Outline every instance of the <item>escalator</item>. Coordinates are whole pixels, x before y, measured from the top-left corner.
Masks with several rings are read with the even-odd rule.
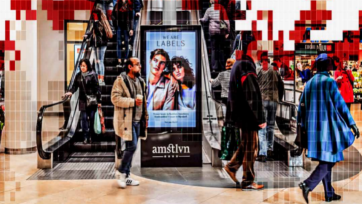
[[[116,166],[118,165],[119,151],[114,151],[120,148],[115,144],[120,142],[116,136],[113,128],[113,120],[114,108],[110,98],[113,84],[117,77],[123,70],[123,68],[117,68],[118,61],[117,54],[117,49],[116,34],[107,44],[107,48],[104,61],[105,69],[104,86],[100,86],[102,95],[102,109],[105,121],[106,132],[99,135],[92,135],[92,144],[84,144],[82,131],[80,125],[80,112],[78,109],[78,91],[73,94],[71,98],[67,98],[61,101],[41,107],[38,114],[36,132],[38,155],[38,168],[43,169],[51,169],[55,168],[53,173],[56,173],[57,169],[67,168],[66,164],[76,163],[80,168],[83,164],[84,170],[89,170],[87,163],[94,165]],[[45,118],[56,108],[63,108],[65,121],[64,128],[58,131],[58,135],[49,137],[49,133],[45,130],[49,124]],[[76,74],[80,71],[79,62],[81,59],[86,58],[90,60],[94,68],[95,60],[94,50],[88,44],[86,40],[83,40],[80,50],[85,50],[85,52],[81,52],[76,60],[75,67],[68,87],[68,91],[72,87]],[[139,44],[137,35],[135,45]],[[35,178],[43,179],[39,175]],[[89,23],[86,31],[90,29]],[[137,49],[137,46],[135,46],[134,53]],[[126,50],[122,47],[123,52]],[[109,174],[111,178],[113,174]]]

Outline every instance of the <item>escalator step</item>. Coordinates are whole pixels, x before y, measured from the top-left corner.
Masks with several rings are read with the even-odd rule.
[[[107,84],[103,86],[100,86],[101,90],[101,93],[105,95],[107,95],[111,94],[112,89],[113,85],[113,82],[112,84],[108,84],[107,86]]]
[[[85,144],[82,142],[74,142],[73,144],[72,151],[75,152],[114,152],[116,144],[114,141],[111,141],[107,142],[93,142],[90,144]]]
[[[111,101],[110,95],[104,95],[102,94],[101,99],[102,101],[102,105],[113,105]]]
[[[74,152],[69,155],[70,158],[114,158],[115,156],[114,152]]]
[[[108,105],[104,105],[106,106],[102,106],[102,112],[103,110],[104,117],[113,117],[114,113],[114,106]]]
[[[111,58],[117,58],[117,50],[109,49],[107,48],[105,55],[105,57],[106,59]]]
[[[122,73],[124,69],[122,68],[117,68],[116,66],[117,64],[113,66],[106,66],[105,69],[105,75],[116,75],[116,76],[120,75],[121,71]]]
[[[112,86],[117,77],[117,75],[106,75],[104,79],[104,80],[106,84],[112,84]]]
[[[107,66],[116,66],[118,63],[118,59],[116,58],[105,58],[104,61],[104,65]]]

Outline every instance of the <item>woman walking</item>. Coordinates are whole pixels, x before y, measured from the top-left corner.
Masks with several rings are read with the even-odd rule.
[[[173,69],[172,76],[179,82],[180,86],[180,93],[178,99],[178,106],[179,110],[194,110],[195,108],[196,95],[195,78],[191,65],[187,59],[181,56],[180,57],[176,56],[172,58],[172,71]]]
[[[87,105],[87,97],[94,97],[97,99],[98,107],[101,107],[101,93],[97,78],[97,74],[91,69],[90,63],[88,59],[81,59],[80,62],[80,67],[81,71],[76,76],[72,88],[63,96],[71,96],[79,89],[79,109],[81,112],[80,116],[81,122],[81,126],[84,136],[84,143],[91,143],[91,133],[93,133],[94,116],[97,109],[97,105]]]
[[[117,4],[114,7],[114,9],[112,13],[112,17],[113,21],[117,27],[117,51],[118,63],[117,67],[122,67],[122,66],[126,59],[128,59],[129,53],[129,40],[130,36],[133,36],[134,32],[134,27],[133,29],[134,24],[133,19],[134,21],[133,10],[133,5],[131,0],[118,0]],[[124,36],[123,43],[124,47],[122,51],[122,35]]]
[[[336,162],[344,161],[343,151],[353,143],[355,138],[351,130],[355,133],[356,138],[359,138],[359,131],[351,115],[345,102],[337,88],[337,84],[333,79],[329,77],[328,70],[333,68],[333,60],[323,53],[318,56],[314,65],[317,69],[317,73],[306,85],[302,94],[298,110],[298,116],[297,120],[300,128],[296,142],[299,147],[309,150],[307,156],[320,163],[307,180],[299,184],[306,202],[308,203],[308,195],[322,180],[325,192],[325,200],[330,203],[333,200],[338,200],[342,197],[336,194],[331,184],[332,169]]]

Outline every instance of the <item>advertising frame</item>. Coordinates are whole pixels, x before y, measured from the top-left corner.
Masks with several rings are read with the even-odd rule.
[[[196,123],[195,127],[148,127],[148,133],[152,134],[163,133],[189,133],[187,134],[194,133],[201,133],[201,87],[201,30],[201,26],[195,25],[180,26],[174,25],[164,25],[158,26],[147,25],[140,27],[141,37],[141,64],[142,62],[141,76],[147,81],[146,68],[147,70],[147,63],[149,63],[149,59],[147,59],[147,32],[195,32],[195,40],[196,44],[195,47],[200,49],[195,49],[196,61],[195,66],[194,72],[195,70],[196,100],[195,109],[196,119]]]

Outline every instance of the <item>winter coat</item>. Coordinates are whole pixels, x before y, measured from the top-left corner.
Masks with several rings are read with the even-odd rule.
[[[230,75],[231,71],[230,69],[225,71],[219,73],[219,74],[216,79],[214,79],[211,83],[212,87],[215,87],[221,85],[222,90],[221,93],[221,98],[228,98],[229,87],[230,79]]]
[[[117,8],[119,7],[119,3],[117,3],[114,7],[112,14],[112,19],[116,26],[122,29],[124,29],[128,31],[133,30],[134,30],[133,25],[134,18],[133,9],[133,5],[131,0],[128,0],[128,6],[127,10],[122,10],[122,8]]]
[[[337,83],[338,87],[339,90],[346,103],[353,103],[354,101],[353,87],[351,83],[351,80],[353,83],[354,79],[354,77],[351,72],[352,71],[343,69],[344,70],[339,70],[335,71],[334,77]],[[339,76],[343,76],[344,77],[340,80],[336,80]]]
[[[230,33],[230,25],[225,9],[219,4],[212,4],[212,6],[206,10],[206,13],[205,13],[203,18],[199,20],[202,22],[209,22],[209,31],[210,35],[218,35],[222,34],[220,30],[220,22],[221,20],[225,22],[227,24],[228,30],[227,28],[227,33]],[[220,9],[215,9],[215,7],[217,7]]]
[[[305,83],[309,81],[312,77],[312,73],[310,69],[306,69],[302,71],[299,72],[301,73],[299,73],[303,83]]]
[[[79,72],[76,76],[72,87],[69,91],[73,93],[74,94],[78,89],[79,87],[79,110],[84,112],[87,108],[86,103],[87,99],[86,98],[86,94],[89,95],[95,95],[97,98],[97,102],[101,104],[101,92],[99,84],[97,75],[94,71],[90,71],[85,77],[82,76],[82,72]],[[91,107],[96,109],[98,107],[94,106],[96,107]],[[82,77],[83,79],[83,85],[82,82]]]
[[[330,162],[337,162],[343,160],[343,150],[349,147],[354,141],[354,136],[350,129],[352,125],[356,124],[352,117],[344,100],[338,90],[337,83],[331,78],[329,76],[328,72],[320,72],[315,75],[306,85],[301,97],[298,112],[297,121],[306,131],[307,138],[301,138],[299,144],[306,144],[306,148],[308,149],[308,154],[307,156],[316,160]]]
[[[118,76],[113,85],[111,93],[111,100],[114,106],[114,114],[113,123],[115,134],[121,138],[126,141],[132,141],[133,128],[132,126],[134,114],[135,100],[135,96],[132,96],[130,90],[130,85],[125,72]],[[143,113],[140,122],[140,133],[139,137],[142,139],[147,139],[147,130],[146,123],[148,120],[148,114],[147,110],[146,103],[147,92],[144,80],[141,78],[139,78],[141,85],[143,88]]]
[[[87,38],[91,38],[91,45],[93,45],[96,47],[107,46],[108,39],[107,37],[103,23],[100,21],[95,21],[93,20],[89,22],[91,23],[89,31],[86,33],[87,37]]]
[[[257,131],[260,129],[259,125],[265,123],[264,108],[263,108],[261,92],[258,84],[254,61],[250,60],[239,60],[234,63],[231,73],[230,78],[230,84],[227,107],[226,120],[231,123],[234,123],[235,126],[248,131]]]

